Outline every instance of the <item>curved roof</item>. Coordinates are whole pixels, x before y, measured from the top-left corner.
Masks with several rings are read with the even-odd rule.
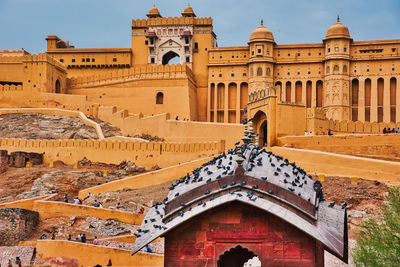
[[[272,32],[265,27],[262,22],[261,22],[260,26],[255,30],[252,33],[250,37],[250,42],[261,41],[263,41],[274,42],[274,38]]]
[[[196,16],[191,6],[190,5],[186,6],[186,7],[182,13],[182,16],[191,17],[196,17]]]
[[[234,201],[238,201],[257,207],[286,221],[315,239],[323,243],[330,252],[347,262],[347,233],[346,210],[338,206],[328,207],[327,203],[323,202],[322,192],[315,182],[302,169],[282,158],[253,144],[245,144],[218,156],[194,170],[192,174],[188,174],[172,184],[167,198],[161,203],[157,203],[149,210],[140,228],[136,234],[137,238],[134,245],[133,254],[137,252],[147,244],[183,223],[189,219],[215,207]]]
[[[326,34],[326,39],[333,38],[351,38],[350,35],[348,28],[340,22],[339,18],[338,16],[337,22],[329,28]]]
[[[161,15],[157,7],[154,5],[149,11],[147,15],[150,18],[161,17]]]

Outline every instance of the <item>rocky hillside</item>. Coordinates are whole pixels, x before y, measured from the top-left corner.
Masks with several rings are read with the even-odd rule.
[[[46,115],[33,113],[31,114],[6,114],[0,115],[0,137],[11,138],[36,139],[96,139],[98,138],[94,127],[86,126],[82,120],[78,118],[54,115]]]

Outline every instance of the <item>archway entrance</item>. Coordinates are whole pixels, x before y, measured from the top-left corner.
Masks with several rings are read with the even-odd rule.
[[[259,145],[260,147],[267,146],[268,144],[268,127],[266,119],[265,121],[263,121],[260,127],[259,132]]]
[[[60,93],[60,89],[61,85],[60,86],[60,81],[57,79],[55,83],[55,93]]]
[[[178,54],[172,51],[169,51],[164,55],[162,59],[162,64],[164,65],[171,64],[179,64],[180,60],[180,58]],[[174,59],[176,60],[173,60]]]
[[[220,256],[217,266],[220,267],[243,267],[246,262],[256,256],[255,254],[247,249],[240,246],[231,249]]]

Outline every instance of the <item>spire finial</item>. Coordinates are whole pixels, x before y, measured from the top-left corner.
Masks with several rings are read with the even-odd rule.
[[[337,17],[337,22],[340,22],[340,18],[338,14]]]
[[[263,25],[263,19],[261,19],[261,25]]]

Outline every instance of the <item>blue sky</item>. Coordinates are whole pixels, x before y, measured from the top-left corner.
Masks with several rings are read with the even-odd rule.
[[[189,0],[198,17],[212,17],[214,21],[214,32],[218,35],[218,46],[227,46],[246,45],[250,34],[259,24],[262,17],[264,21],[264,25],[274,33],[275,41],[280,44],[301,43],[314,43],[321,42],[327,30],[336,20],[338,13],[343,23],[349,27],[351,36],[355,40],[400,39],[400,0],[277,0],[273,1],[265,0]],[[154,3],[154,0],[0,0],[0,49],[24,49],[32,53],[44,52],[46,48],[45,39],[47,35],[54,34],[65,40],[68,40],[77,47],[130,47],[130,28],[132,19],[143,18]],[[188,0],[155,0],[156,5],[163,16],[179,16],[187,4]]]

